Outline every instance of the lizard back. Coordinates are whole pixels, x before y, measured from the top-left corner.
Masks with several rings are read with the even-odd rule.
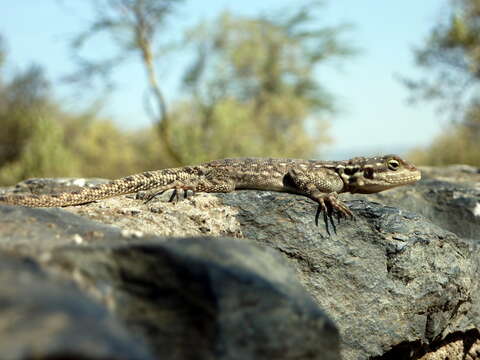
[[[285,158],[230,158],[208,162],[201,165],[212,170],[215,177],[221,177],[235,182],[235,189],[254,189],[284,192],[299,193],[297,189],[289,183],[288,174],[291,169],[300,169],[307,172],[314,173],[325,171],[321,169],[330,169],[334,170],[339,163],[346,163],[344,162],[325,161]]]

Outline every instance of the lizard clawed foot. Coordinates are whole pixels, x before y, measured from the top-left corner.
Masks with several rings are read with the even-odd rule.
[[[144,198],[144,204],[146,204],[148,203],[158,196],[162,195],[166,190],[162,190],[162,191],[155,192],[151,192],[143,196]]]
[[[186,199],[189,197],[189,189],[192,193],[190,196],[196,195],[195,194],[195,189],[191,187],[172,187],[174,188],[165,189],[160,191],[152,192],[146,195],[144,203],[146,204],[152,200],[156,197],[161,195],[167,191],[173,189],[172,195],[171,196],[168,201],[169,202],[177,203],[180,199],[180,197],[179,193],[183,190],[183,198]]]
[[[323,212],[323,215],[326,228],[328,234],[331,235],[329,228],[329,221],[333,229],[334,233],[336,233],[336,227],[333,218],[334,214],[337,218],[339,224],[340,223],[340,219],[350,217],[351,219],[355,219],[354,215],[349,208],[338,199],[336,193],[331,193],[313,198],[319,203],[315,217],[315,223],[318,227],[318,222],[320,213]]]
[[[188,192],[189,190],[193,192],[192,196],[193,195],[195,194],[195,189],[190,187],[175,187],[169,200],[169,202],[176,203],[180,200],[180,196],[179,194],[183,189],[183,198],[186,199],[189,197],[189,193]]]

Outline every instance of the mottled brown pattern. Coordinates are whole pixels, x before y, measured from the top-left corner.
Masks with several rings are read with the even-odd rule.
[[[333,211],[337,211],[338,216],[352,216],[351,211],[337,198],[337,194],[345,192],[358,193],[372,193],[416,182],[421,178],[420,171],[406,161],[395,155],[388,155],[376,157],[358,157],[344,161],[324,161],[293,159],[245,158],[217,160],[199,165],[153,171],[132,175],[90,188],[79,191],[47,195],[17,194],[0,196],[0,203],[37,207],[58,207],[82,204],[110,197],[147,190],[154,195],[171,189],[175,190],[174,197],[178,198],[178,192],[189,190],[196,192],[229,192],[239,189],[253,189],[286,192],[300,194],[308,197],[319,204],[317,219],[320,211],[331,218]]]

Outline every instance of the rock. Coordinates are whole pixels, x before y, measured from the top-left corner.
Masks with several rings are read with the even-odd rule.
[[[127,324],[131,334],[142,335],[158,359],[318,359],[320,353],[323,359],[339,359],[339,337],[336,328],[298,282],[289,267],[275,251],[252,244],[245,240],[214,238],[201,238],[167,239],[149,235],[127,237],[118,229],[103,225],[59,209],[32,209],[20,207],[0,206],[0,239],[4,239],[2,246],[9,251],[32,257],[46,269],[74,280],[85,291],[109,308],[116,317]]]
[[[85,187],[92,187],[96,185],[109,182],[105,179],[95,178],[33,178],[22,181],[14,186],[16,187],[8,189],[15,193],[31,193],[39,195],[67,191],[78,191]]]
[[[139,340],[127,332],[122,324],[110,316],[104,307],[98,305],[75,287],[45,273],[31,260],[13,257],[4,253],[0,253],[0,329],[0,359],[6,360],[42,359],[101,360],[117,359],[122,360],[145,360],[153,358]]]
[[[337,233],[329,237],[323,227],[314,227],[315,204],[299,197],[292,201],[290,194],[259,193],[243,191],[234,196],[230,194],[220,195],[225,203],[238,209],[243,235],[276,249],[291,259],[297,269],[301,280],[320,305],[335,322],[342,336],[342,354],[345,359],[365,359],[384,354],[390,351],[399,352],[404,356],[412,352],[420,352],[448,334],[467,331],[480,325],[480,298],[478,273],[480,268],[478,252],[473,250],[473,245],[442,229],[416,214],[362,200],[356,200],[349,203],[351,208],[357,216],[357,221],[343,221],[336,226]]]
[[[433,346],[428,348],[428,352],[424,350],[416,354],[412,353],[408,358],[414,358],[420,360],[436,360],[461,359],[474,360],[480,358],[480,333],[475,329],[462,333],[455,333],[450,335],[438,342]],[[396,349],[393,350],[385,354],[381,359],[397,359],[402,358],[402,354]]]
[[[52,253],[51,265],[60,264],[69,271],[74,270],[81,274],[83,286],[108,289],[102,295],[114,308],[117,315],[143,334],[154,349],[157,357],[165,359],[318,359],[321,353],[323,359],[339,359],[339,338],[336,328],[297,281],[287,265],[272,250],[251,245],[239,240],[222,238],[183,238],[161,243],[142,243],[118,246],[114,242],[98,246],[61,248]]]

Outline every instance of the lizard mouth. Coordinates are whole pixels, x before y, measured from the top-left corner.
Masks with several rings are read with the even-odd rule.
[[[387,177],[386,180],[389,183],[393,185],[398,184],[402,185],[403,184],[408,184],[416,182],[420,180],[421,178],[421,171],[417,171],[413,173],[402,177],[397,177],[391,176],[393,177]]]
[[[396,178],[392,177],[393,178],[387,178],[386,181],[387,184],[396,185],[402,185],[414,183],[420,180],[421,178],[420,172],[419,174],[417,174],[400,178]]]
[[[414,183],[421,179],[421,174],[418,170],[417,172],[411,173],[405,176],[401,177],[393,176],[389,176],[382,179],[375,178],[375,181],[365,184],[359,188],[354,192],[367,194],[374,193],[386,190],[400,186]]]

